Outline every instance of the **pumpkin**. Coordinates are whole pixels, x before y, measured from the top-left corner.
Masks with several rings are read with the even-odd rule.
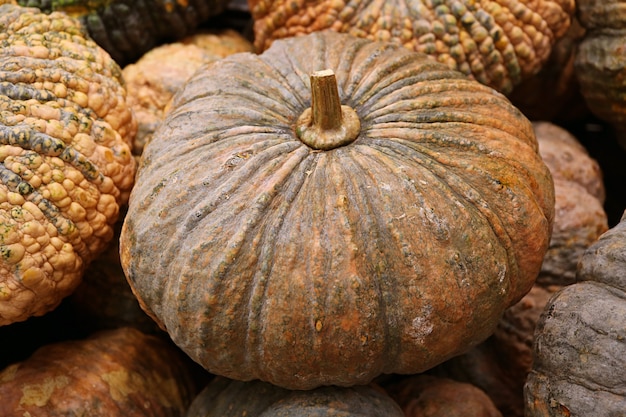
[[[375,40],[390,41],[401,44],[412,50],[427,53],[439,61],[470,76],[504,93],[509,93],[515,85],[537,72],[548,58],[554,42],[566,32],[575,9],[574,0],[507,1],[484,1],[478,2],[466,0],[428,1],[373,1],[357,0],[342,2],[330,0],[305,1],[249,0],[250,10],[254,23],[255,45],[259,51],[264,50],[276,39],[308,33],[318,30],[329,29]]]
[[[178,42],[169,43],[155,47],[139,58],[138,62],[125,66],[122,73],[128,95],[127,102],[134,112],[138,123],[138,131],[133,144],[133,153],[139,156],[163,117],[163,113],[172,96],[197,69],[205,62],[222,58],[228,55],[239,52],[252,52],[253,48],[251,43],[241,35],[233,30],[210,31],[200,32],[185,38]]]
[[[580,416],[591,417],[623,415],[626,405],[626,375],[624,371],[624,359],[626,355],[626,328],[623,321],[626,316],[626,255],[626,211],[620,222],[601,236],[585,253],[580,261],[576,283],[565,287],[554,296],[546,306],[537,325],[535,335],[533,368],[528,377],[525,387],[526,417],[544,416]]]
[[[625,81],[626,53],[623,46],[626,35],[626,12],[622,1],[618,0],[603,1],[579,0],[578,5],[581,24],[588,30],[578,47],[574,65],[581,92],[590,110],[600,119],[607,122],[615,129],[618,142],[626,148],[626,133],[623,126],[626,122],[626,86]]]
[[[322,387],[307,391],[292,391],[260,381],[240,382],[217,376],[196,396],[189,408],[186,417],[287,417],[291,416],[312,417],[338,416],[345,417],[404,417],[403,413],[399,406],[380,388],[373,386],[335,387]]]
[[[121,260],[127,279],[144,308],[186,353],[211,372],[240,380],[261,379],[293,390],[333,384],[343,386],[366,383],[381,373],[418,373],[464,351],[488,337],[505,308],[517,301],[532,287],[548,244],[554,206],[553,181],[539,154],[531,123],[502,95],[423,55],[389,42],[376,42],[329,30],[278,41],[263,54],[238,53],[201,67],[174,97],[167,115],[144,151],[120,237]]]
[[[197,392],[194,381],[181,352],[166,341],[155,336],[146,335],[133,328],[119,328],[95,333],[84,339],[57,342],[43,346],[25,360],[6,367],[0,373],[0,416],[78,416],[105,417],[116,416],[139,417],[182,417]]]
[[[498,410],[490,398],[482,390],[471,384],[425,374],[420,374],[404,378],[385,388],[389,394],[402,408],[406,417],[502,417],[502,413]]]
[[[113,236],[113,226],[118,218],[120,205],[125,204],[134,181],[136,167],[129,145],[136,131],[136,122],[126,102],[120,68],[105,51],[90,40],[78,21],[60,13],[45,15],[37,9],[5,4],[0,7],[0,302],[0,326],[49,312],[78,285],[86,265],[105,249]]]
[[[607,216],[602,206],[605,196],[602,172],[597,161],[591,157],[575,136],[563,128],[550,122],[534,122],[533,126],[539,146],[539,153],[551,172],[555,188],[555,218],[549,248],[545,255],[541,270],[533,287],[520,301],[506,310],[491,337],[471,351],[442,364],[437,374],[472,383],[488,393],[504,415],[522,417],[524,407],[523,388],[528,374],[532,368],[534,332],[539,318],[550,298],[564,286],[574,283],[578,263],[586,250],[608,229]]]
[[[227,0],[198,0],[194,1],[182,0],[69,0],[59,1],[37,0],[18,0],[19,5],[39,8],[44,12],[63,12],[79,20],[89,32],[90,37],[109,53],[118,64],[123,66],[134,61],[143,54],[168,39],[179,39],[194,32],[198,26],[210,17],[217,15],[225,9]]]

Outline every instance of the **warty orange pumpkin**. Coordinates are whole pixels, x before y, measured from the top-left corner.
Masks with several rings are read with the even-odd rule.
[[[491,334],[504,309],[521,298],[532,286],[548,244],[553,216],[554,196],[551,176],[539,155],[532,125],[504,96],[448,67],[400,46],[326,31],[275,42],[264,54],[238,53],[200,68],[174,97],[169,112],[144,151],[122,230],[120,246],[123,269],[139,301],[186,353],[213,373],[243,380],[260,379],[289,388],[305,389],[330,384],[346,386],[366,382],[382,373],[417,373],[471,347]]]
[[[138,127],[128,105],[120,68],[103,49],[91,40],[78,21],[62,13],[43,14],[38,9],[6,4],[0,6],[0,326],[49,312],[76,288],[87,264],[104,250],[113,237],[113,225],[118,218],[120,205],[125,204],[133,184],[136,165],[131,153],[130,143]]]

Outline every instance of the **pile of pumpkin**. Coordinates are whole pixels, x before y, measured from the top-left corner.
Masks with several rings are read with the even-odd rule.
[[[623,78],[624,2],[580,0],[496,1],[443,0],[419,2],[226,0],[0,1],[0,350],[0,416],[181,416],[592,416],[625,415],[626,285],[626,217],[611,222],[604,207],[607,198],[602,168],[576,137],[555,122],[589,113],[623,145]]]

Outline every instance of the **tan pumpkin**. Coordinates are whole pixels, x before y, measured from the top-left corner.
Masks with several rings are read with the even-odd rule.
[[[390,41],[401,44],[410,49],[428,54],[451,68],[456,69],[504,93],[508,93],[521,81],[536,73],[549,57],[552,45],[566,32],[575,9],[574,0],[550,0],[528,1],[524,0],[498,1],[449,0],[441,1],[388,1],[354,0],[344,2],[331,0],[290,1],[284,0],[249,0],[250,11],[254,21],[255,45],[259,51],[265,50],[276,39],[305,34],[313,31],[329,29],[375,40]]]
[[[532,287],[548,245],[554,205],[553,180],[538,153],[532,125],[503,95],[425,56],[392,43],[375,42],[329,31],[278,41],[263,54],[235,54],[201,68],[174,97],[169,113],[145,149],[120,239],[122,266],[137,298],[182,349],[211,372],[241,380],[261,379],[284,387],[304,389],[326,384],[347,385],[366,383],[381,373],[418,373],[483,341],[493,330],[504,309],[519,300]]]
[[[0,326],[49,312],[76,288],[87,264],[104,250],[113,236],[113,226],[119,216],[119,207],[126,202],[133,183],[136,165],[129,146],[137,127],[132,112],[125,102],[126,95],[119,67],[106,52],[90,39],[78,21],[61,13],[43,14],[37,9],[5,4],[0,9]]]
[[[133,142],[133,151],[134,155],[140,155],[146,142],[150,140],[154,131],[162,119],[165,110],[171,98],[191,75],[203,64],[239,52],[253,52],[253,45],[239,33],[229,28],[229,30],[200,32],[176,42],[164,44],[152,49],[140,57],[137,62],[125,66],[122,72],[127,92],[127,103],[133,110],[137,119],[138,131]]]
[[[107,417],[115,416],[136,417],[182,417],[196,394],[195,382],[181,352],[169,343],[158,337],[146,335],[133,328],[121,328],[95,333],[86,339],[60,342],[43,346],[25,360],[11,365],[0,371],[0,416],[42,416],[51,417],[74,416]]]

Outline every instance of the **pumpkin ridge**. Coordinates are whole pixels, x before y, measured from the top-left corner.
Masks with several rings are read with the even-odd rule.
[[[264,226],[263,230],[259,232],[260,237],[257,246],[261,263],[259,271],[252,276],[248,300],[248,317],[245,328],[247,351],[251,353],[245,359],[248,367],[255,363],[263,363],[264,344],[260,342],[262,335],[263,324],[266,320],[263,308],[267,298],[266,293],[269,279],[265,278],[271,276],[275,251],[274,241],[282,234],[286,219],[293,208],[292,204],[304,188],[311,171],[315,169],[316,161],[320,154],[311,152],[302,146],[298,151],[305,150],[307,153],[290,176],[291,180],[287,179],[288,189],[281,189],[283,197],[279,205],[272,210],[274,214],[272,222]],[[265,285],[261,285],[261,277]],[[255,345],[259,346],[258,350],[254,348]]]
[[[512,240],[505,227],[502,219],[492,212],[489,204],[482,191],[470,185],[470,182],[465,180],[464,176],[467,166],[463,158],[445,158],[440,153],[436,153],[419,143],[403,139],[398,138],[391,140],[377,140],[371,145],[371,149],[376,149],[381,152],[394,152],[396,157],[407,161],[408,165],[412,163],[417,165],[426,172],[431,173],[441,187],[460,197],[459,201],[471,201],[470,209],[477,211],[498,239],[500,245],[506,253],[507,264],[506,271],[507,276],[515,276],[520,272],[516,260]],[[455,168],[454,172],[446,171],[447,168]],[[490,176],[489,172],[484,172],[480,175]],[[509,278],[508,283],[509,288],[513,285]]]

